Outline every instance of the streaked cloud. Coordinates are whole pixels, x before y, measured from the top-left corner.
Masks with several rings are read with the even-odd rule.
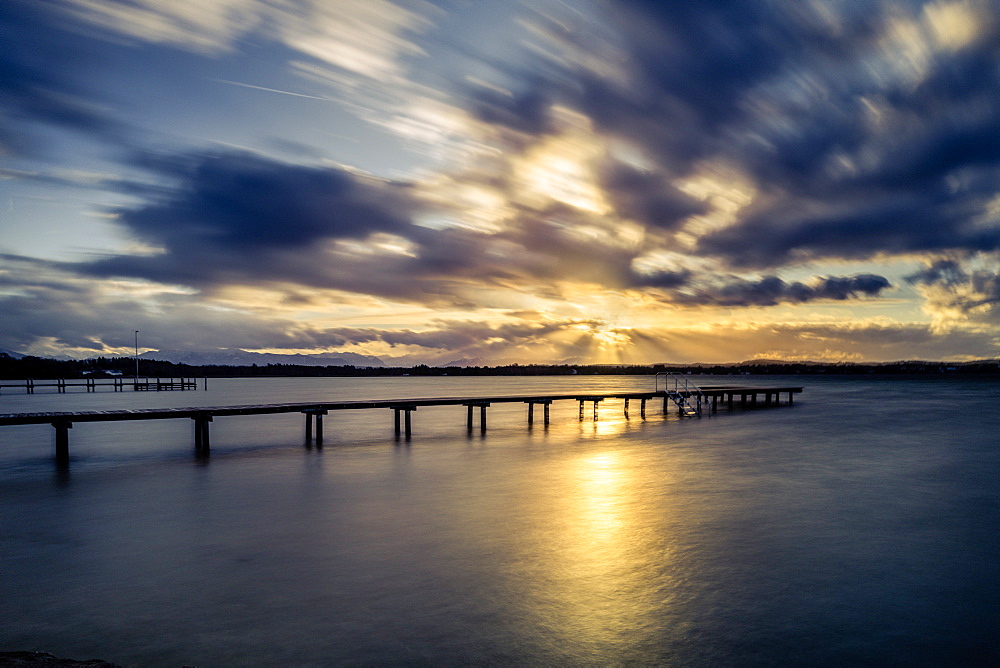
[[[407,33],[426,29],[432,24],[421,13],[433,11],[431,3],[409,2],[404,6],[385,0],[337,0],[333,2],[269,2],[265,0],[217,0],[202,2],[195,0],[108,2],[101,0],[68,0],[67,5],[77,18],[104,32],[109,39],[125,38],[154,43],[165,43],[208,55],[234,51],[242,46],[241,41],[255,35],[268,39],[277,39],[287,47],[327,64],[375,79],[387,76],[401,76],[400,59],[422,53],[422,49],[406,37]]]
[[[362,1],[107,2],[62,0],[44,5],[15,0],[0,7],[1,108],[11,123],[0,130],[4,185],[11,187],[0,287],[6,317],[1,348],[115,349],[116,335],[105,330],[144,294],[143,328],[154,328],[156,309],[171,316],[170,335],[198,347],[215,338],[214,316],[243,348],[304,350],[336,347],[415,360],[543,358],[648,361],[737,359],[758,356],[878,359],[996,354],[998,344],[996,255],[1000,252],[1000,15],[990,3],[974,0],[911,2],[540,2],[531,4]],[[36,229],[51,230],[52,254],[31,259],[19,250]],[[59,241],[69,227],[94,230],[92,248],[68,248]],[[71,188],[88,195],[58,214],[55,205]]]

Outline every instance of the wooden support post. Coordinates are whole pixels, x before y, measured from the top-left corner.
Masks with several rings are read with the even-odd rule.
[[[716,394],[712,396],[711,408],[711,412],[715,413],[716,411],[717,413],[718,399],[718,395]]]
[[[789,393],[788,404],[791,405],[793,404],[793,394],[795,394],[791,391],[789,391]]]
[[[551,400],[542,400],[540,401],[529,401],[524,403],[528,403],[528,426],[531,427],[534,421],[534,404],[540,404],[543,408],[543,422],[546,427],[549,423],[549,407],[551,403]]]
[[[590,398],[577,398],[579,405],[579,419],[583,421],[584,413],[584,404],[589,401],[593,403],[593,419],[598,420],[598,403],[604,400],[601,398],[594,399]]]
[[[547,398],[540,401],[527,401],[523,403],[528,404],[528,425],[529,427],[535,423],[535,404],[540,404],[543,410],[543,415],[542,420],[547,428],[549,425],[549,405],[553,402]]]
[[[395,435],[398,439],[401,433],[400,424],[400,413],[403,412],[403,427],[402,432],[408,440],[412,434],[411,423],[411,412],[417,409],[415,405],[396,405],[391,407],[394,411],[394,427]]]
[[[772,402],[772,393],[770,392],[766,392],[765,405],[767,406],[771,406]]]
[[[69,462],[69,449],[68,430],[72,428],[72,422],[62,420],[51,423],[55,429],[56,463],[60,466],[66,466]]]
[[[316,409],[307,409],[302,411],[305,416],[305,440],[307,445],[312,444],[315,439],[316,446],[322,446],[323,440],[323,416],[327,414],[328,410]]]
[[[207,455],[210,451],[210,435],[209,424],[213,419],[212,415],[208,413],[197,413],[192,419],[194,423],[194,434],[195,448],[198,455]]]
[[[663,415],[667,415],[668,411],[668,396],[664,395],[663,399],[662,408],[662,413]]]
[[[486,402],[471,402],[464,405],[467,407],[467,427],[470,433],[473,427],[473,411],[474,407],[478,407],[480,410],[480,431],[485,434],[487,422],[486,409],[491,405]]]
[[[646,415],[646,403],[647,399],[643,398],[642,400],[641,398],[640,411],[640,416],[641,418],[645,419]]]

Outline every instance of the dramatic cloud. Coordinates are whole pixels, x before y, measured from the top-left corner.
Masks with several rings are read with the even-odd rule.
[[[130,276],[193,285],[247,281],[304,279],[296,253],[308,255],[324,242],[347,239],[364,240],[374,234],[398,232],[410,227],[409,218],[413,205],[403,187],[376,179],[364,178],[336,168],[284,164],[248,153],[224,152],[160,164],[162,174],[171,165],[175,170],[168,175],[177,185],[163,188],[159,197],[138,207],[117,212],[120,223],[134,236],[154,248],[149,256],[115,256],[79,266],[81,270],[93,275]]]
[[[223,348],[228,341],[236,348],[328,348],[345,344],[343,337],[324,333],[321,328],[286,317],[204,301],[196,292],[145,282],[96,283],[66,272],[56,265],[26,258],[5,257],[0,280],[0,339],[15,350],[46,355],[66,354],[98,355],[108,351],[127,355],[133,341],[133,330],[141,330],[143,348],[205,350]]]
[[[601,184],[607,193],[617,214],[623,218],[637,221],[653,228],[672,230],[676,228],[688,217],[708,212],[708,208],[704,203],[685,193],[681,192],[659,174],[617,163],[608,167]]]
[[[723,256],[736,267],[769,267],[818,258],[849,258],[868,259],[879,253],[900,254],[958,249],[975,250],[993,250],[1000,247],[1000,227],[984,227],[976,223],[987,205],[986,199],[975,196],[958,201],[942,187],[936,191],[925,191],[918,194],[862,201],[816,203],[786,199],[780,203],[752,207],[739,224],[706,235],[698,241],[698,250],[703,253]]]
[[[889,281],[881,276],[867,274],[850,277],[829,277],[819,278],[809,284],[798,282],[788,283],[776,276],[769,276],[756,281],[738,279],[724,284],[699,287],[692,292],[679,292],[672,297],[674,302],[702,305],[735,306],[770,306],[782,303],[794,304],[820,300],[844,301],[860,295],[872,297],[879,295],[881,291],[890,287]]]
[[[972,256],[964,262],[955,259],[945,258],[934,261],[918,272],[908,277],[908,281],[916,285],[926,298],[924,309],[933,316],[935,326],[942,330],[968,323],[991,326],[1000,325],[1000,272],[997,268],[1000,264],[1000,257],[996,254]]]
[[[583,59],[545,61],[529,79],[532,89],[507,100],[503,115],[475,105],[481,120],[540,134],[547,132],[541,100],[578,109],[601,130],[632,142],[648,159],[644,170],[611,177],[604,182],[620,212],[648,224],[674,228],[685,218],[705,212],[705,205],[671,195],[669,180],[697,172],[704,164],[725,164],[750,180],[757,191],[754,203],[721,229],[710,229],[698,238],[694,250],[740,267],[771,268],[818,258],[871,258],[877,255],[958,249],[991,250],[1000,247],[1000,223],[982,224],[996,193],[996,175],[1000,173],[1000,99],[994,94],[998,74],[997,21],[982,3],[878,4],[863,9],[851,4],[695,3],[637,3],[609,12],[611,20],[626,29],[630,39],[619,44],[625,63],[608,73],[582,67]],[[580,30],[575,46],[580,53],[588,48]],[[565,48],[568,36],[559,34],[560,45]]]
[[[47,143],[39,126],[49,126],[78,133],[113,145],[123,144],[129,131],[128,125],[114,117],[106,106],[109,101],[91,87],[77,83],[72,77],[73,62],[90,60],[90,53],[76,51],[73,45],[65,40],[61,31],[46,31],[38,15],[15,2],[5,4],[0,10],[0,65],[4,69],[0,81],[0,111],[6,120],[0,130],[0,155],[45,154]],[[53,58],[58,53],[58,67]],[[68,68],[61,67],[65,63],[71,63]]]

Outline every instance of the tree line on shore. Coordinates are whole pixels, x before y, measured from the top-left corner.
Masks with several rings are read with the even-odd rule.
[[[637,365],[631,364],[603,364],[581,365],[559,364],[512,364],[499,366],[439,367],[420,365],[409,367],[317,366],[276,364],[242,366],[178,364],[166,361],[139,359],[137,374],[141,377],[301,377],[482,376],[499,375],[510,376],[551,375],[650,375],[667,372],[714,375],[784,375],[807,374],[846,375],[864,374],[901,375],[921,374],[1000,375],[1000,363],[996,359],[967,362],[903,361],[886,363],[847,363],[788,362],[775,360],[754,360],[729,364],[698,364],[686,365],[664,364]],[[82,360],[59,360],[29,356],[17,358],[0,353],[0,379],[13,380],[132,376],[136,374],[136,359],[128,357],[101,357]]]

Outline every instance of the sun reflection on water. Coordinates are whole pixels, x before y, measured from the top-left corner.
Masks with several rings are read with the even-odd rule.
[[[587,454],[568,462],[546,497],[550,500],[549,525],[535,538],[547,557],[537,561],[540,571],[532,574],[526,608],[534,623],[545,629],[554,649],[572,647],[574,660],[599,661],[615,657],[622,648],[639,649],[652,629],[658,628],[665,608],[661,586],[671,550],[657,529],[660,520],[646,512],[649,506],[642,497],[650,486],[644,483],[644,471],[627,451],[608,451]]]
[[[619,435],[626,431],[632,426],[629,421],[620,413],[611,413],[618,408],[605,407],[600,414],[599,419],[591,419],[589,415],[581,425],[581,430],[585,436],[609,437]]]

